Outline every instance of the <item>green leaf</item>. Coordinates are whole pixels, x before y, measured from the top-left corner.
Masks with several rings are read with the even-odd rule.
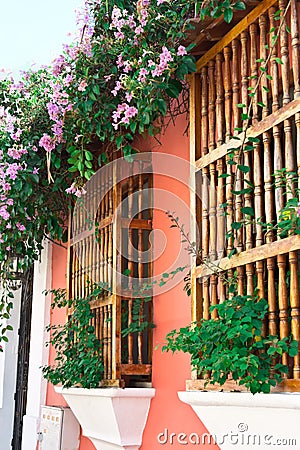
[[[244,2],[243,1],[239,1],[233,5],[233,8],[236,10],[245,10],[246,8],[246,6]]]
[[[241,229],[243,225],[241,224],[243,223],[237,222],[233,222],[231,225],[232,229],[237,230]]]
[[[88,161],[92,161],[93,159],[93,155],[90,151],[86,150],[85,151],[85,157]]]
[[[182,90],[182,85],[179,80],[171,79],[166,89],[166,94],[172,98],[177,98],[181,92]]]
[[[250,120],[251,118],[248,114],[244,113],[241,114],[241,118],[244,122],[244,120]],[[249,95],[251,95],[250,93]]]
[[[238,169],[242,172],[244,173],[248,173],[250,171],[250,167],[242,165],[238,165]]]
[[[230,23],[232,21],[233,15],[233,10],[230,8],[228,8],[224,10],[224,19],[226,23]],[[238,2],[238,4],[244,3],[242,2]]]
[[[254,211],[252,207],[242,207],[241,210],[242,213],[246,215],[254,216],[255,215]]]
[[[278,57],[276,57],[275,60],[278,64],[283,65],[283,61]]]

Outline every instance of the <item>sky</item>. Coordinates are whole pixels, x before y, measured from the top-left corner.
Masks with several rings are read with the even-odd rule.
[[[82,0],[0,0],[0,71],[12,71],[13,77],[18,77],[19,71],[29,69],[34,62],[39,66],[45,64],[50,64],[54,57],[61,53],[63,43],[68,43],[72,40],[72,36],[68,36],[68,33],[72,33],[73,37],[76,29],[76,16],[74,10],[82,4]]]

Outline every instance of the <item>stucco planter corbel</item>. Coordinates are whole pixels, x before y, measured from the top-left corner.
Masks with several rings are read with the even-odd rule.
[[[200,441],[214,440],[221,450],[247,449],[258,450],[274,448],[287,448],[291,450],[300,448],[300,393],[287,393],[253,394],[246,392],[186,391],[178,393],[180,400],[190,405],[208,431],[208,435],[199,437]]]
[[[97,450],[137,450],[141,447],[142,436],[147,419],[151,400],[155,394],[155,389],[149,388],[128,388],[124,389],[116,388],[104,388],[94,389],[72,388],[67,389],[56,386],[55,390],[63,396],[72,410],[82,428],[82,433],[92,441]]]

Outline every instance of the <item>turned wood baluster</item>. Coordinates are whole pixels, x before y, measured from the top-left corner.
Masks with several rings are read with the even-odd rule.
[[[248,48],[248,38],[249,40],[248,32],[249,31],[245,30],[241,33],[240,41],[241,39],[241,94],[242,102],[245,106],[243,109],[243,113],[247,113],[248,106],[249,102],[249,93],[248,89],[249,85],[249,77]]]
[[[281,66],[282,75],[283,95],[283,105],[287,105],[291,101],[290,92],[290,64],[289,45],[286,19],[284,19],[283,25],[280,32],[280,39],[281,59],[283,63]],[[285,145],[285,166],[287,170],[287,200],[294,197],[295,193],[295,187],[293,181],[292,182],[293,176],[292,174],[295,170],[295,164],[293,143],[292,130],[292,123],[290,119],[284,121]],[[279,8],[284,11],[286,3],[285,0],[279,0]]]
[[[128,268],[129,272],[128,281],[128,287],[130,291],[133,289],[134,264],[133,257],[133,229],[129,224],[128,235]],[[130,168],[130,174],[128,184],[128,215],[129,219],[132,219],[133,213],[133,181],[132,168]],[[132,334],[128,334],[128,363],[131,364],[133,363],[133,338]],[[132,297],[127,301],[128,307],[128,326],[130,326],[132,322],[133,305],[133,301]],[[128,294],[131,295],[131,293]]]
[[[103,226],[100,230],[100,274],[99,278],[102,283],[106,282],[105,281],[104,277],[105,265],[105,256],[104,252],[105,236],[105,232]]]
[[[220,176],[224,174],[224,157],[217,160],[217,173],[218,177],[217,196],[217,248],[218,258],[224,257],[225,241],[225,220],[224,209],[220,205],[224,204],[226,200],[225,193],[225,179],[220,177]],[[217,145],[219,146],[224,143],[224,133],[225,125],[224,116],[225,112],[224,107],[224,92],[223,75],[222,66],[224,58],[222,52],[216,55],[216,116],[217,138]]]
[[[289,337],[289,326],[288,322],[289,318],[288,311],[288,293],[286,281],[286,255],[279,255],[278,258],[279,277],[278,288],[279,315],[280,325],[279,324],[280,334],[280,338]],[[282,363],[287,365],[288,361],[288,356],[286,353],[282,355]]]
[[[97,338],[100,339],[100,309],[101,308],[97,307],[95,313],[95,333]]]
[[[275,218],[274,204],[273,179],[273,169],[272,160],[273,154],[271,146],[271,132],[267,130],[263,135],[264,185],[265,197],[265,217],[267,223],[272,223]],[[268,327],[269,333],[275,335],[277,331],[276,328],[276,301],[275,278],[276,258],[268,258],[266,263],[267,273],[267,287],[268,311]],[[267,17],[265,13],[259,17],[260,37],[260,58],[266,61],[267,57],[267,49],[266,47],[268,43],[267,34]],[[262,86],[266,86],[268,89],[270,84],[269,81],[265,75],[262,75],[261,90],[262,102],[264,105],[262,109],[262,118],[267,117],[270,113],[268,96],[268,92]],[[271,243],[274,239],[274,233],[272,229],[266,233],[266,243]],[[257,262],[257,269],[261,274],[261,279],[257,281],[263,286],[263,275],[261,272],[262,267]],[[259,294],[261,298],[265,293],[263,289]],[[265,328],[264,333],[267,334]]]
[[[86,250],[85,269],[85,295],[88,295],[90,292],[90,283],[91,259],[91,241],[90,236],[85,239]]]
[[[201,71],[201,157],[208,153],[208,134],[209,130],[208,125],[208,90],[207,67],[203,67]],[[203,176],[202,181],[202,245],[203,259],[207,259],[209,255],[209,219],[208,208],[209,202],[208,167],[205,167],[202,172]],[[205,318],[209,318],[209,307],[210,303],[209,292],[209,279],[207,276],[203,281],[203,313]]]
[[[72,287],[70,295],[70,298],[76,298],[76,286],[77,282],[76,277],[76,259],[75,246],[73,245],[71,250],[72,250],[71,254],[72,268]]]
[[[74,271],[74,298],[77,298],[79,295],[79,281],[78,276],[79,266],[77,254],[78,248],[78,243],[75,243],[73,246],[73,253]]]
[[[108,311],[107,328],[107,367],[108,367],[107,374],[107,378],[111,380],[112,374],[112,322],[111,324],[112,318],[112,305],[108,305],[107,307]]]
[[[109,216],[113,216],[112,215],[114,211],[113,198],[113,166],[111,163],[109,170],[109,191],[108,195],[109,201]]]
[[[246,30],[241,33],[241,70],[242,88],[241,92],[242,96],[242,102],[245,106],[242,111],[246,114],[248,109],[249,101],[249,93],[248,89],[249,85],[249,71],[248,50],[249,36]],[[252,248],[252,228],[251,223],[250,225],[246,225],[245,242],[243,250],[247,249]],[[252,198],[251,194],[244,194],[244,207],[252,207]],[[251,157],[250,152],[244,152],[244,165],[251,168]],[[244,175],[245,180],[250,181],[250,173]],[[244,188],[249,188],[249,186],[245,181]]]
[[[224,50],[224,57],[225,61],[224,66],[224,80],[225,102],[225,116],[226,142],[230,141],[231,135],[232,109],[232,92],[231,69],[230,59],[231,57],[231,47],[227,46]],[[233,221],[233,202],[232,185],[233,181],[232,166],[227,163],[227,174],[229,175],[226,179],[226,201],[227,205],[226,210],[226,229],[228,233],[232,231],[231,225]],[[231,237],[227,242],[227,254],[229,254],[233,248],[233,240]],[[229,159],[227,155],[226,160]]]
[[[271,134],[269,130],[268,132],[263,133],[264,176],[265,206],[265,215],[267,223],[271,223],[275,218],[275,214],[273,205],[274,200],[273,183],[273,167],[272,160],[273,152],[271,146]],[[266,45],[268,44],[267,37],[267,18],[264,14],[259,17],[260,35],[260,57],[265,60],[267,59],[267,52]],[[262,78],[262,84],[261,88],[262,102],[265,106],[262,109],[262,117],[265,118],[271,113],[268,104],[268,94],[262,86],[270,87],[269,81],[264,74]],[[272,229],[266,233],[266,243],[271,243],[274,239],[274,233]],[[275,264],[274,259],[273,262]]]
[[[215,261],[217,257],[216,249],[217,233],[216,208],[217,207],[216,184],[216,169],[215,162],[209,165],[210,180],[209,189],[209,210],[210,238],[210,257],[212,261]],[[215,67],[215,61],[210,61],[208,65],[209,89],[208,106],[209,120],[209,153],[215,149],[215,141],[216,119],[216,90]]]
[[[114,226],[110,225],[108,227],[108,261],[107,259],[108,267],[108,281],[107,279],[109,289],[111,290],[112,288],[112,281],[113,261],[113,243],[112,239],[113,227]]]
[[[237,287],[238,295],[244,295],[245,292],[244,291],[245,284],[244,277],[244,266],[241,266],[237,267]]]
[[[300,302],[299,295],[298,264],[298,252],[290,252],[289,256],[291,277],[290,288],[290,298],[292,322],[291,323],[291,329],[294,339],[300,342]],[[292,49],[294,88],[294,98],[300,98],[300,44],[299,27],[298,14],[296,0],[291,0],[291,29]],[[297,132],[296,149],[298,173],[298,189],[300,186],[300,113],[296,113],[295,119]],[[297,379],[300,379],[300,368],[299,353],[294,359],[293,377]]]
[[[229,141],[232,135],[231,129],[232,121],[232,89],[231,66],[231,59],[232,51],[230,46],[224,47],[224,57],[225,61],[224,70],[224,78],[225,100],[225,116],[226,142]]]
[[[108,282],[108,249],[109,243],[108,245],[109,239],[109,228],[107,225],[104,230],[104,281],[106,285]]]
[[[261,220],[263,215],[262,200],[262,181],[261,158],[261,143],[254,143],[253,160],[253,170],[254,192],[254,207],[256,220]],[[257,47],[257,37],[258,31],[257,24],[255,23],[250,26],[251,55],[251,76],[255,77],[252,84],[253,88],[257,83],[258,71],[258,63],[256,62],[258,58]],[[259,118],[258,91],[257,89],[255,95],[253,98],[253,117],[252,121],[254,126],[259,122]],[[256,236],[255,245],[259,246],[263,244],[262,226],[256,224]],[[260,21],[260,30],[263,31],[261,26],[262,24],[262,18]],[[261,34],[260,40],[264,39]]]
[[[211,306],[213,305],[217,305],[218,303],[217,281],[217,275],[213,274],[210,277],[211,296]],[[211,313],[211,318],[216,319],[218,316],[217,311],[215,308]]]
[[[289,252],[290,274],[290,296],[291,318],[291,330],[293,337],[299,344],[300,340],[300,308],[299,289],[298,266],[298,252]],[[293,376],[296,380],[300,378],[300,356],[299,352],[294,358]]]
[[[253,264],[247,264],[246,266],[246,270],[247,288],[247,295],[251,295],[252,296],[254,292],[254,278],[255,270]]]
[[[272,112],[276,112],[280,108],[279,101],[279,73],[278,64],[276,60],[278,56],[277,46],[275,46],[272,51],[271,62],[271,71],[272,81],[271,85],[272,97]],[[283,169],[283,163],[281,145],[281,130],[280,126],[273,127],[274,145],[274,172]],[[277,219],[280,211],[284,205],[284,194],[282,188],[275,188],[275,205],[276,209]],[[274,15],[277,9],[273,7],[269,10],[270,29],[276,28],[276,22],[274,19]],[[269,45],[271,49],[272,43],[272,34],[271,32]],[[275,180],[278,180],[278,176],[275,176]]]
[[[292,311],[292,327],[295,332],[299,343],[299,305],[299,296],[298,263],[297,252],[289,252],[290,274],[290,299]],[[288,174],[286,191],[287,189],[287,201],[295,196],[295,188],[294,183],[292,180],[296,165],[294,157],[294,153],[292,133],[292,123],[290,119],[284,121],[285,143],[285,164]],[[291,101],[290,94],[289,73],[290,75],[289,54],[289,49],[288,34],[286,28],[286,19],[280,33],[281,58],[283,63],[282,68],[283,98],[283,104],[286,105]],[[294,373],[299,379],[299,353],[294,361]],[[296,79],[295,90],[299,96],[299,67],[295,69],[298,82]],[[285,1],[279,1],[279,6],[281,9],[285,7]],[[296,57],[297,49],[295,46],[296,43],[294,39],[293,53]],[[285,319],[285,311],[284,309],[283,322]],[[293,31],[295,31],[295,23],[293,26]],[[295,62],[299,63],[299,59]]]
[[[143,281],[144,272],[143,259],[143,229],[139,228],[138,231],[138,270],[139,286],[141,286]],[[138,179],[138,217],[141,221],[143,217],[142,209],[143,211],[143,179],[142,168],[143,170],[142,162],[140,162],[139,172]],[[143,343],[143,333],[139,331],[138,336],[138,363],[141,364],[143,363],[142,355]],[[143,321],[144,302],[141,298],[141,302],[139,314],[139,324],[141,325]]]
[[[102,336],[103,342],[103,357],[104,371],[104,375],[105,379],[108,379],[108,348],[107,343],[108,339],[107,330],[108,308],[106,304],[103,308],[104,311],[103,316],[103,338]]]
[[[216,119],[217,141],[218,147],[224,143],[225,119],[224,91],[223,76],[223,71],[222,67],[224,59],[222,52],[216,55]]]
[[[241,111],[238,105],[240,102],[240,57],[239,52],[240,42],[237,38],[232,41],[232,75],[233,97],[233,121],[234,135],[240,134],[237,128],[240,128],[241,124]],[[241,210],[242,204],[242,197],[239,193],[234,196],[235,222],[241,222],[243,217]],[[243,232],[241,228],[235,232],[236,243],[235,246],[239,254],[242,250],[242,244],[243,238],[242,234]],[[242,189],[242,175],[241,171],[237,171],[235,183],[234,190],[239,191]],[[238,165],[240,163],[238,156],[234,159]]]
[[[86,238],[82,240],[82,254],[81,258],[82,270],[82,279],[81,284],[82,282],[82,295],[84,298],[87,294],[87,282],[86,284],[87,279],[88,259],[88,239]]]

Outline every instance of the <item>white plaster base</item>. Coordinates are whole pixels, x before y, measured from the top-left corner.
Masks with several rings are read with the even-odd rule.
[[[190,405],[209,432],[214,438],[221,450],[240,450],[244,449],[258,450],[274,448],[285,448],[298,450],[300,446],[300,393],[283,393],[261,394],[218,392],[188,391],[178,393],[180,400]]]
[[[155,389],[149,388],[125,388],[127,389],[113,388],[90,389],[76,388],[64,389],[59,387],[55,387],[56,392],[61,393],[69,405],[80,424],[82,428],[83,435],[89,438],[93,443],[97,450],[138,450],[142,442],[142,436],[146,422],[150,406],[151,399],[155,394]]]

